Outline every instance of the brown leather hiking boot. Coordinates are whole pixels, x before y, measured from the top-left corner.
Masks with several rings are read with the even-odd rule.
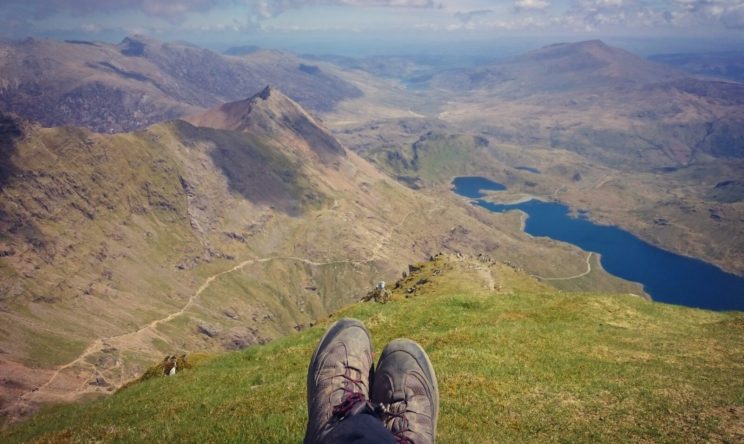
[[[304,444],[319,443],[333,428],[337,423],[349,416],[356,414],[361,410],[368,407],[370,377],[373,369],[373,348],[369,332],[360,321],[353,319],[342,319],[333,324],[326,332],[315,351],[308,370],[307,384],[308,388],[308,411],[309,419]]]
[[[373,380],[371,399],[373,404],[381,403],[384,411],[382,418],[386,426],[395,436],[398,443],[426,444],[435,442],[438,411],[438,389],[435,373],[426,353],[416,342],[408,339],[398,339],[389,343],[382,352]]]

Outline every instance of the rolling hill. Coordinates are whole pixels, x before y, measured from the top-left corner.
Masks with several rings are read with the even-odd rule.
[[[597,41],[549,45],[510,60],[492,63],[481,67],[442,73],[431,81],[432,86],[458,94],[463,98],[445,107],[441,117],[487,133],[504,142],[541,145],[572,150],[611,167],[630,171],[684,166],[711,158],[743,158],[740,141],[744,139],[744,84],[709,78],[697,77],[671,67],[650,61]]]
[[[744,81],[744,53],[733,51],[728,52],[690,53],[659,54],[650,56],[649,59],[653,61],[666,64],[696,74],[727,79],[739,82]]]

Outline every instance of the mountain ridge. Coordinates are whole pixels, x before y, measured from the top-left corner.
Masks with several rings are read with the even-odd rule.
[[[507,143],[536,144],[572,150],[612,167],[633,170],[687,165],[713,157],[738,159],[744,156],[738,141],[744,137],[744,85],[686,73],[670,66],[650,61],[598,41],[551,45],[512,59],[475,68],[443,73],[432,81],[433,86],[446,89],[467,99],[447,105],[439,117],[481,130]],[[473,117],[474,107],[480,111]]]
[[[86,127],[99,132],[119,132],[140,129],[152,124],[198,113],[218,104],[243,98],[247,91],[256,91],[271,82],[280,86],[292,97],[315,111],[326,111],[334,108],[340,100],[362,96],[358,88],[321,68],[311,73],[303,71],[304,60],[287,53],[263,50],[241,57],[226,56],[189,44],[175,42],[165,43],[146,36],[128,36],[118,44],[95,42],[65,42],[43,39],[28,39],[18,42],[0,42],[0,99],[4,102],[3,111],[13,112],[47,126],[73,125]]]

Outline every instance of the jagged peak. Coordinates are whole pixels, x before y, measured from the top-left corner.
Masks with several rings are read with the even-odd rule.
[[[254,96],[254,98],[260,98],[267,101],[274,91],[274,90],[271,85],[267,85],[263,90]]]
[[[319,154],[324,161],[329,161],[330,156],[345,155],[345,151],[337,141],[300,105],[282,93],[278,88],[268,85],[258,93],[247,99],[235,102],[226,103],[202,114],[183,119],[196,126],[207,127],[219,129],[245,131],[256,134],[262,134],[276,139],[286,137],[291,134],[298,138],[306,140],[310,149]]]

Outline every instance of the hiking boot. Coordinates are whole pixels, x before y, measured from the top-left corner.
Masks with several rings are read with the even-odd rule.
[[[373,404],[381,403],[383,408],[382,419],[387,429],[394,434],[398,443],[426,444],[435,442],[438,411],[438,390],[436,378],[432,365],[423,349],[414,341],[407,339],[398,339],[389,343],[382,352],[373,380],[371,399]]]
[[[373,367],[373,348],[369,332],[360,321],[353,319],[342,319],[333,324],[325,333],[314,353],[308,371],[307,383],[308,391],[308,411],[309,419],[304,444],[318,443],[331,431],[336,424],[346,418],[371,408],[368,402],[369,384]]]

